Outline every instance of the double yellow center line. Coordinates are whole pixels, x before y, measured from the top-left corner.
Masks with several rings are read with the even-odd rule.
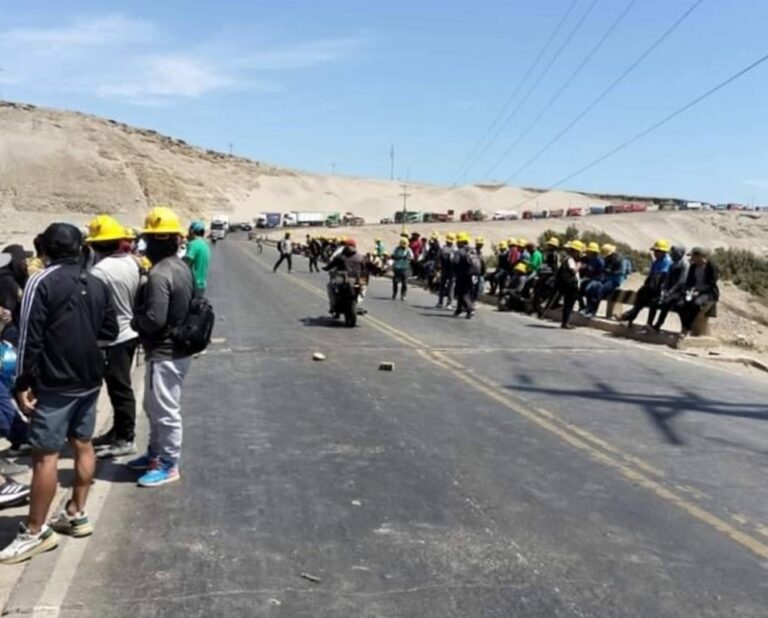
[[[510,395],[508,391],[441,352],[433,350],[429,345],[410,334],[369,314],[364,317],[365,323],[405,346],[415,349],[424,359],[495,402],[555,436],[560,440],[584,452],[592,459],[612,469],[634,484],[645,488],[661,499],[675,506],[697,520],[715,529],[763,559],[768,559],[768,543],[739,528],[722,518],[708,511],[691,498],[707,497],[691,487],[663,483],[665,472],[628,453],[586,430],[568,422],[552,412],[529,404]],[[326,298],[325,292],[297,277],[283,275],[284,279],[322,298]],[[755,530],[768,537],[768,527],[757,524]],[[248,250],[248,255],[266,268],[265,263]]]

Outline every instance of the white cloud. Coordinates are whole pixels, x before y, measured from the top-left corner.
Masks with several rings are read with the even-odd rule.
[[[139,105],[171,105],[181,100],[198,98],[215,93],[236,91],[275,92],[283,89],[274,73],[307,68],[336,61],[361,48],[362,40],[353,38],[326,39],[282,45],[266,44],[254,45],[249,37],[230,37],[226,42],[204,41],[191,46],[176,43],[152,23],[117,15],[92,18],[80,18],[61,28],[17,28],[0,32],[0,56],[3,60],[0,82],[39,92],[55,90],[89,95]],[[238,38],[250,42],[237,44]]]

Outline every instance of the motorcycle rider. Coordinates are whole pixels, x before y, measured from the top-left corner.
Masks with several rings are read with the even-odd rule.
[[[323,269],[328,272],[346,272],[350,280],[362,279],[364,273],[364,256],[357,251],[357,244],[355,239],[347,238],[341,251],[337,251],[335,255]],[[327,288],[330,307],[330,312],[335,314],[334,310],[336,303],[333,286],[329,281]]]

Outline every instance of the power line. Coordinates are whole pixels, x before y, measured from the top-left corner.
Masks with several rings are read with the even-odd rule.
[[[524,129],[518,137],[502,155],[493,167],[486,173],[485,178],[490,178],[492,174],[520,143],[537,125],[541,119],[561,97],[571,84],[602,47],[611,35],[624,19],[637,2],[637,0],[630,0],[624,9],[609,27],[605,33],[597,43],[588,53],[570,76],[548,102],[540,111],[530,124]]]
[[[510,114],[509,114],[480,155],[480,158],[489,150],[500,136],[506,127],[522,108],[552,67],[580,29],[599,1],[600,0],[592,0],[590,5],[552,57],[547,65],[524,96]],[[506,156],[503,156],[483,177],[488,178],[498,167]]]
[[[696,0],[675,22],[624,71],[573,119],[570,123],[560,131],[542,148],[515,171],[503,184],[508,183],[536,161],[563,137],[612,91],[633,71],[663,42],[702,4],[705,0]]]
[[[548,187],[543,193],[538,194],[519,203],[516,207],[522,206],[536,199],[589,170],[648,135],[716,93],[759,66],[768,61],[768,52],[746,67],[742,69],[674,111],[596,159]]]
[[[521,79],[513,92],[505,102],[495,118],[471,150],[469,154],[464,160],[453,175],[451,183],[452,185],[461,174],[467,164],[472,161],[476,153],[504,115],[507,109],[518,95],[521,90],[523,85],[541,60],[548,49],[558,34],[575,7],[579,0],[572,0],[570,5],[541,49],[538,54]]]

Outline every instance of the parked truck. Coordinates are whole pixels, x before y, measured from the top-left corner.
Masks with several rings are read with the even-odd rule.
[[[400,210],[395,212],[394,218],[395,224],[410,223],[408,224],[423,223],[423,213],[419,211],[405,211]]]
[[[270,212],[266,213],[260,213],[256,218],[255,222],[257,228],[271,229],[280,227],[282,224],[282,214],[278,212]]]
[[[350,212],[345,213],[342,215],[337,212],[336,213],[332,213],[326,216],[325,223],[326,227],[353,226],[361,226],[365,224],[365,219],[357,216]]]
[[[326,218],[326,214],[321,212],[301,211],[291,211],[283,215],[283,226],[290,227],[321,226],[325,224]]]

